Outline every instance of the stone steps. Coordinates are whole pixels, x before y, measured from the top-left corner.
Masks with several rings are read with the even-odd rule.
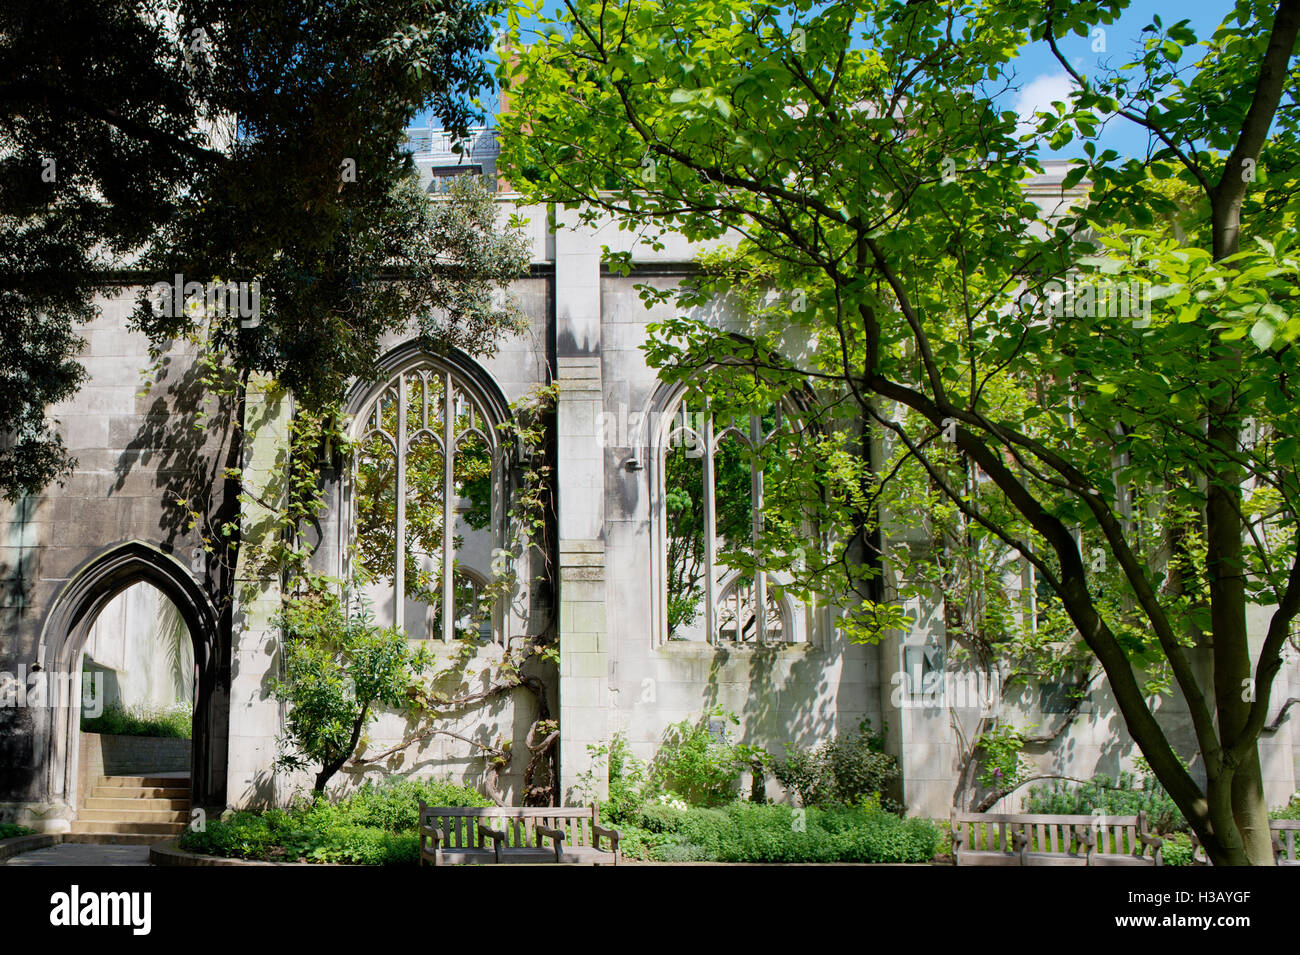
[[[78,821],[91,822],[109,822],[174,823],[186,823],[189,819],[189,810],[153,810],[145,808],[125,807],[115,807],[107,809],[84,808],[78,815]]]
[[[98,777],[97,786],[110,787],[137,788],[141,787],[166,788],[183,788],[188,792],[190,781],[188,777],[169,775],[144,776],[126,775],[106,775]]]
[[[80,842],[128,844],[149,844],[183,833],[189,823],[190,793],[188,778],[174,775],[141,775],[137,776],[102,776],[97,780],[76,819],[71,824],[70,835]]]
[[[154,845],[166,838],[155,834],[109,833],[79,832],[75,828],[63,838],[65,843],[70,842],[81,844],[112,845]]]
[[[92,790],[89,798],[106,799],[158,799],[189,802],[190,789],[151,787],[125,787],[115,786],[109,787],[96,785]]]
[[[187,825],[183,822],[160,822],[110,821],[84,821],[80,819],[72,822],[70,832],[77,834],[119,834],[146,835],[160,837],[171,835],[178,835],[184,832]]]
[[[140,796],[128,797],[92,795],[84,801],[84,810],[167,810],[188,812],[190,805],[189,799],[180,797],[170,798],[153,798]]]

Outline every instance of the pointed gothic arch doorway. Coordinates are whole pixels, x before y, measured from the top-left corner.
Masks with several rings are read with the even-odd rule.
[[[82,565],[69,579],[54,602],[43,629],[36,659],[43,670],[57,678],[46,677],[51,698],[46,787],[50,800],[76,808],[77,798],[81,699],[80,675],[83,655],[94,624],[106,607],[127,589],[141,583],[152,585],[174,608],[190,637],[194,665],[191,782],[192,805],[206,806],[225,804],[229,686],[229,651],[220,638],[217,609],[181,561],[146,542],[133,541],[110,548]],[[53,695],[62,693],[65,698],[55,702]]]

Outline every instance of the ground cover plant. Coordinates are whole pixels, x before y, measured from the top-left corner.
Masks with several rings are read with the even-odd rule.
[[[608,798],[602,803],[602,821],[622,831],[621,851],[629,858],[671,862],[928,862],[941,850],[942,829],[926,819],[905,819],[893,803],[882,804],[882,791],[897,775],[897,765],[878,749],[879,740],[865,723],[856,734],[836,736],[813,749],[790,749],[782,763],[756,747],[732,742],[726,730],[736,717],[716,710],[670,727],[653,761],[636,760],[622,735],[592,750],[608,764]],[[763,801],[761,776],[768,767],[805,805],[774,804]],[[747,768],[760,779],[747,798],[741,798],[740,776]]]
[[[624,836],[622,851],[629,857],[674,862],[714,861],[737,862],[929,862],[939,850],[941,842],[940,828],[928,820],[903,818],[882,808],[877,801],[868,800],[860,805],[805,809],[784,804],[757,804],[740,801],[716,808],[646,805],[636,815],[615,821]]]
[[[189,704],[179,703],[169,707],[140,704],[127,706],[118,701],[106,705],[102,714],[97,717],[82,719],[81,726],[83,732],[111,735],[178,738],[190,739],[192,734],[192,714]]]
[[[302,797],[287,809],[272,809],[264,812],[240,811],[186,832],[180,839],[181,848],[197,853],[252,860],[370,865],[413,865],[418,863],[418,802],[442,806],[488,806],[492,804],[475,789],[446,782],[423,780],[387,780],[379,784],[369,783],[335,803],[322,793]]]

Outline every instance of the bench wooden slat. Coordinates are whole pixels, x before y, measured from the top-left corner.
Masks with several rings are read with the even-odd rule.
[[[957,864],[1032,865],[1161,865],[1161,840],[1149,834],[1143,816],[1103,816],[971,813],[953,810],[951,820]],[[1279,839],[1279,855],[1283,847]]]
[[[598,814],[594,807],[431,807],[421,803],[419,809],[421,864],[560,861],[617,864],[620,853],[618,843],[621,836],[616,829],[601,829],[603,844],[597,845],[594,829]],[[501,842],[502,857],[497,861],[494,840],[479,829],[479,824],[505,835]],[[540,825],[562,835],[560,859],[556,859],[556,841],[536,830]]]

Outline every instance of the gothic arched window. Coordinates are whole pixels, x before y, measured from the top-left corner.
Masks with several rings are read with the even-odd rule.
[[[353,422],[354,453],[349,493],[350,565],[357,587],[378,622],[404,629],[413,639],[504,639],[502,605],[489,588],[504,541],[505,455],[498,432],[499,416],[473,381],[446,363],[422,355],[402,367],[368,396]]]
[[[728,564],[724,555],[751,550],[763,526],[764,477],[760,451],[786,423],[790,410],[780,407],[726,420],[716,418],[705,401],[687,402],[682,391],[655,413],[652,518],[653,565],[656,579],[657,642],[688,640],[721,643],[775,644],[808,641],[810,617],[779,592],[784,582],[761,568],[746,574]]]

